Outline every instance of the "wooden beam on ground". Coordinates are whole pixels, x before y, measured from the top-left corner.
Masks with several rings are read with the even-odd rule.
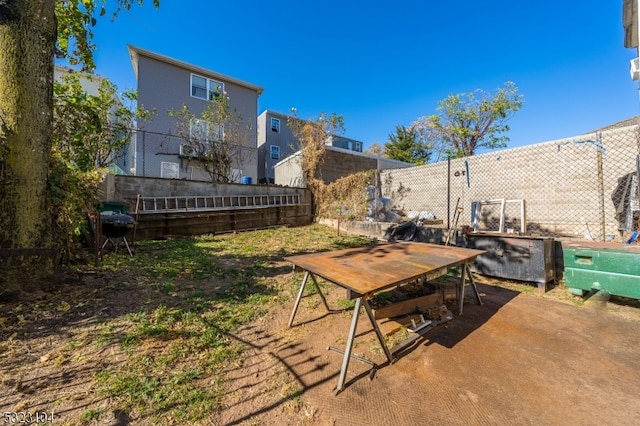
[[[411,299],[399,302],[373,310],[374,316],[377,319],[398,317],[399,316],[415,313],[420,305],[421,306],[432,305],[441,300],[441,292],[436,293]]]

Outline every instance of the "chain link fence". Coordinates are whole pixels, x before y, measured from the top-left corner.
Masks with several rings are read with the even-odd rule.
[[[197,153],[193,147],[193,143],[189,144],[183,137],[167,133],[162,133],[140,130],[136,134],[136,149],[131,151],[124,160],[124,170],[138,176],[149,177],[156,177],[211,181],[211,176],[196,159]],[[233,160],[231,166],[231,172],[229,178],[231,182],[239,182],[243,173],[257,166],[258,148],[231,144],[221,142],[226,145],[221,149],[228,153]],[[201,141],[201,145],[214,144],[219,142]]]
[[[448,229],[468,226],[477,231],[501,232],[571,239],[584,239],[598,241],[625,241],[638,226],[640,207],[638,192],[638,177],[640,145],[640,120],[633,125],[554,141],[497,151],[410,168],[382,171],[378,178],[378,195],[392,205],[393,210],[405,218],[423,218]]]

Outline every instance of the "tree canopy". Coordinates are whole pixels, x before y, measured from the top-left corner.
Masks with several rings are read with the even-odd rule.
[[[56,0],[55,5],[55,14],[57,26],[56,55],[67,58],[71,65],[81,65],[83,70],[91,70],[95,68],[93,53],[96,47],[93,42],[93,28],[98,23],[98,18],[103,17],[107,14],[106,1],[90,0]],[[130,10],[134,4],[143,5],[143,0],[117,0],[115,8],[111,13],[111,20],[115,19],[122,10]],[[160,0],[152,0],[155,7],[159,8]]]
[[[416,130],[419,139],[431,145],[437,153],[453,157],[473,156],[479,149],[494,149],[506,147],[506,143],[510,139],[504,134],[510,129],[506,123],[511,116],[520,109],[524,102],[523,97],[513,82],[507,82],[493,94],[478,89],[470,93],[453,94],[440,101],[437,108],[438,114],[421,117],[412,124],[412,128]]]
[[[28,249],[29,253],[52,253],[57,245],[52,234],[52,224],[60,212],[50,210],[49,200],[57,194],[51,194],[51,181],[60,174],[51,173],[53,137],[53,69],[54,57],[65,57],[71,65],[78,65],[87,70],[95,68],[93,57],[92,29],[106,12],[105,5],[110,4],[115,6],[112,19],[123,9],[129,9],[136,4],[141,5],[143,0],[117,0],[111,3],[95,0],[26,0],[14,1],[0,0],[0,106],[0,202],[3,207],[0,211],[0,247],[9,253],[10,261],[0,263],[0,297],[14,295],[30,281],[35,282],[41,276],[53,273],[54,255],[35,261],[30,257],[11,255]],[[160,0],[152,0],[156,7]]]
[[[384,146],[384,155],[388,158],[418,165],[422,165],[428,162],[430,155],[430,151],[429,147],[426,143],[422,142],[417,139],[417,130],[411,127],[406,127],[402,125],[397,125],[394,133],[389,134],[389,140]]]

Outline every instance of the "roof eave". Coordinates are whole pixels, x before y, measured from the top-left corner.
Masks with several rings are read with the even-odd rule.
[[[249,89],[257,92],[258,96],[264,91],[263,87],[226,75],[210,70],[162,55],[131,45],[127,45],[130,57],[136,78],[138,80],[138,64],[139,56],[144,56],[182,68],[186,69],[211,77]]]

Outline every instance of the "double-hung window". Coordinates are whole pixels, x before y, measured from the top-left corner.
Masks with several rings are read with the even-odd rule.
[[[222,125],[204,120],[200,119],[192,119],[190,123],[190,138],[195,141],[202,143],[219,142],[223,140],[224,134],[224,129]]]
[[[202,99],[211,101],[220,96],[224,93],[224,84],[221,82],[193,74],[191,74],[191,96]]]
[[[279,160],[280,158],[280,147],[276,145],[270,145],[270,158],[274,160]]]
[[[276,118],[271,118],[271,130],[274,132],[279,132],[280,130],[280,120]]]

